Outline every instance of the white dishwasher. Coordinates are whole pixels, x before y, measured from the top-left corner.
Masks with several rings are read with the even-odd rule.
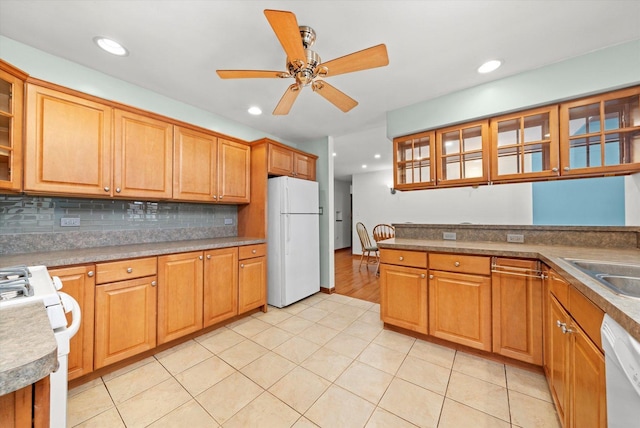
[[[605,354],[607,412],[608,428],[628,428],[640,425],[640,343],[629,335],[627,331],[609,316],[605,314],[601,329],[602,342]]]

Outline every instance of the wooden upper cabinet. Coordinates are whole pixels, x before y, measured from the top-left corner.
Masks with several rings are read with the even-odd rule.
[[[27,85],[24,191],[30,191],[57,194],[70,194],[105,197],[111,195],[112,171],[112,121],[112,108],[87,99],[31,84]]]
[[[560,105],[560,133],[562,175],[577,175],[584,176],[634,172],[640,170],[640,86],[565,103]]]
[[[395,167],[394,182],[394,188],[401,189],[424,188],[436,185],[435,144],[435,132],[431,131],[404,137],[395,138],[393,142],[394,146],[394,163]]]
[[[479,121],[442,129],[436,131],[436,162],[437,168],[436,177],[438,186],[484,184],[489,181],[489,142],[488,121]]]
[[[302,152],[278,143],[269,140],[268,147],[268,175],[289,176],[296,178],[315,181],[316,177],[316,164],[317,156]]]
[[[191,201],[230,203],[248,203],[250,198],[250,149],[249,145],[219,138],[211,134],[176,126],[174,132],[174,164],[173,199]]]
[[[173,164],[173,124],[131,112],[114,109],[114,178],[113,183],[114,191],[113,195],[117,197],[161,199],[168,199],[172,197],[173,182],[172,178]]]
[[[558,119],[558,106],[552,106],[513,114],[491,119],[490,123],[491,131],[491,181],[495,182],[508,181],[516,181],[542,179],[559,175],[559,142]]]
[[[209,134],[177,126],[174,129],[174,156],[173,199],[191,201],[213,202],[217,195],[217,138]]]
[[[14,192],[22,191],[22,167],[23,163],[22,154],[23,107],[24,99],[24,82],[25,74],[0,60],[0,190]]]
[[[250,147],[249,145],[218,138],[218,171],[217,176],[218,202],[223,203],[249,203],[250,199]]]

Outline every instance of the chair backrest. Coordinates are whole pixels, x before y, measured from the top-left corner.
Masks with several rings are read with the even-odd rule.
[[[366,228],[363,223],[359,222],[356,225],[356,229],[361,243],[362,249],[364,252],[365,248],[368,248],[372,247],[372,245]]]
[[[374,227],[373,232],[373,237],[376,242],[383,240],[388,239],[395,237],[395,229],[393,226],[386,224],[379,224]]]

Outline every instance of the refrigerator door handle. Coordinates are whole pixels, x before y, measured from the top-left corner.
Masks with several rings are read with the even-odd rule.
[[[285,227],[285,241],[284,239],[285,254],[288,255],[289,253],[291,234],[291,224],[290,217],[289,213],[284,215]]]

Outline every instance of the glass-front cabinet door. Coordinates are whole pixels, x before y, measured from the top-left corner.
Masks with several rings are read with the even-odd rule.
[[[438,130],[436,134],[437,179],[438,186],[469,184],[469,185],[484,184],[488,182],[488,151],[489,144],[488,121],[481,121]]]
[[[434,186],[436,182],[435,161],[435,133],[431,131],[418,134],[395,138],[394,141],[394,188],[401,189],[412,189],[423,188]]]
[[[560,105],[562,175],[596,175],[619,172],[620,173],[640,170],[640,86],[563,104]]]
[[[24,82],[26,75],[8,64],[0,61],[0,191],[22,191],[22,141]]]
[[[559,155],[558,106],[552,106],[503,116],[491,120],[491,182],[498,182],[542,179],[559,175]]]

